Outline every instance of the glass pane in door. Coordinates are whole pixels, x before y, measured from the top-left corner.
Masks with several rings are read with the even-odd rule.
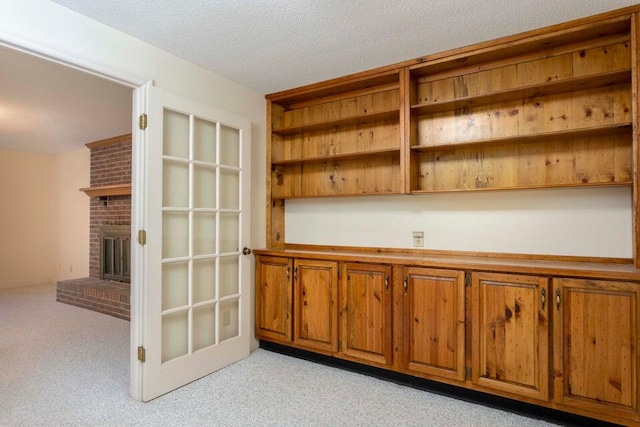
[[[219,164],[229,166],[240,167],[240,131],[237,129],[222,125],[220,127],[220,157]]]
[[[189,255],[189,217],[188,213],[180,212],[172,212],[168,211],[163,213],[163,259],[172,258],[185,257]]]
[[[195,165],[194,168],[194,208],[207,208],[216,209],[216,168],[211,166]]]
[[[189,116],[168,110],[164,110],[163,135],[164,135],[163,148],[163,154],[166,156],[176,157],[185,159],[189,157]]]
[[[187,163],[179,162],[171,160],[165,160],[163,163],[163,206],[168,207],[187,207],[189,200],[189,168]]]
[[[206,306],[198,307],[194,308],[193,315],[193,352],[215,344],[215,305],[208,305]]]
[[[188,310],[175,313],[167,314],[162,316],[162,363],[184,355],[188,354],[188,343],[187,339],[188,327]]]
[[[235,213],[220,213],[220,247],[219,249],[220,253],[231,252],[237,252],[240,250],[239,245],[240,240],[239,235],[239,214]]]
[[[240,207],[239,195],[240,181],[240,174],[239,170],[221,168],[220,175],[221,186],[220,187],[220,209],[239,209]]]
[[[238,336],[239,332],[239,299],[232,299],[220,303],[220,315],[221,319],[220,336],[220,342]]]
[[[205,259],[197,259],[193,261],[193,297],[194,303],[202,302],[215,299],[215,283],[216,279],[215,275],[216,267],[215,269],[216,258],[207,258]]]
[[[215,247],[216,215],[212,213],[194,212],[193,217],[193,255],[200,255],[213,254],[216,252]]]
[[[227,296],[234,295],[239,292],[239,255],[233,255],[229,256],[220,257],[219,266],[219,291],[220,293],[219,298],[223,298]]]
[[[216,124],[202,119],[195,118],[194,123],[194,160],[209,163],[216,163],[216,139],[217,128]]]
[[[173,262],[171,263],[164,263],[162,267],[162,309],[166,310],[183,306],[188,304],[188,262]]]

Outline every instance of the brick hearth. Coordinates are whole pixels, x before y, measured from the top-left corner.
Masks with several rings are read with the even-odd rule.
[[[62,281],[57,283],[56,300],[60,302],[95,311],[126,320],[130,320],[130,284],[110,281],[105,281],[91,277]]]

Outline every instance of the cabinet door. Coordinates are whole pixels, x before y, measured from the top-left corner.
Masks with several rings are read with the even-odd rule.
[[[364,361],[382,365],[390,365],[392,361],[392,328],[391,319],[392,315],[391,278],[391,267],[383,265],[346,263],[343,271],[340,296],[341,302],[341,350],[344,355]]]
[[[337,311],[337,263],[326,261],[296,260],[294,268],[294,311],[295,315],[294,330],[294,343],[314,349],[330,351],[337,351],[338,316]]]
[[[472,350],[473,367],[472,372],[472,379],[475,384],[500,391],[547,401],[549,395],[548,334],[548,278],[502,274],[473,273]]]
[[[292,336],[292,297],[293,293],[292,286],[292,260],[288,258],[268,257],[259,256],[256,261],[256,336],[261,339],[269,339],[291,342]]]
[[[638,395],[638,350],[640,321],[638,307],[640,300],[638,284],[603,281],[564,279],[554,279],[553,306],[554,310],[554,398],[556,402],[565,405],[608,412],[612,415],[628,416],[629,412],[636,415],[639,408]]]
[[[405,268],[404,287],[404,323],[405,355],[404,366],[406,370],[416,373],[420,373],[463,381],[465,376],[465,307],[464,272],[421,268]]]

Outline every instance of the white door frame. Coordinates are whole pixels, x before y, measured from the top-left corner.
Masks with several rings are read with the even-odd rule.
[[[129,72],[55,47],[2,30],[0,30],[0,46],[2,46],[69,67],[98,77],[103,78],[133,89],[152,84],[152,78],[133,74]],[[138,244],[132,250],[132,256],[130,342],[130,396],[136,400],[142,401],[142,368],[137,359],[137,352],[133,351],[142,341],[143,335],[143,303],[144,281],[140,279],[141,270],[138,265],[142,260]],[[132,180],[141,179],[145,171],[140,169],[140,155],[144,145],[144,133],[139,130],[137,124],[137,119],[146,107],[146,100],[144,96],[132,97]],[[132,215],[131,220],[132,242],[136,241],[135,236],[140,225],[141,213],[141,202],[134,191],[132,193]],[[142,92],[146,93],[146,89],[137,92]],[[139,163],[134,164],[137,158]]]

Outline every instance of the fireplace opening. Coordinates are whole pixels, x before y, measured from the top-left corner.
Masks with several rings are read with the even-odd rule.
[[[130,233],[130,226],[126,225],[109,225],[100,227],[100,279],[128,283],[130,283],[131,238]]]

